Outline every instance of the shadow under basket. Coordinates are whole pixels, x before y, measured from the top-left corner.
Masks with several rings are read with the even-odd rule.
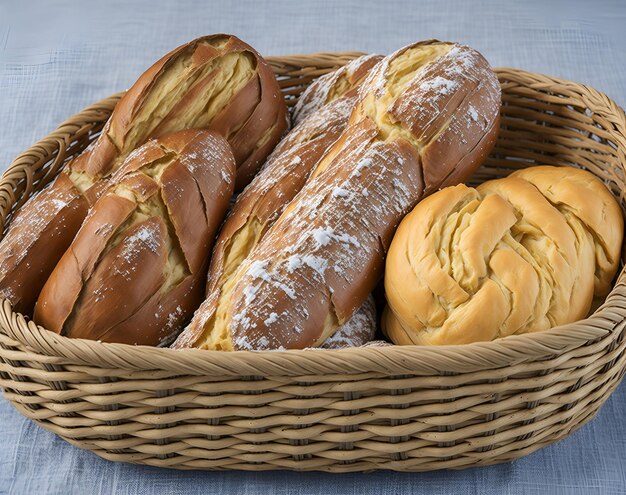
[[[626,279],[622,270],[604,304],[587,319],[535,334],[509,337],[492,342],[440,347],[402,346],[359,348],[330,351],[240,352],[186,351],[103,343],[62,337],[37,326],[12,310],[7,301],[0,305],[0,384],[6,397],[22,414],[76,446],[110,460],[182,469],[313,470],[340,472],[380,469],[421,471],[492,464],[516,459],[565,437],[592,418],[619,383],[625,371]],[[519,70],[498,68],[503,100],[500,137],[490,158],[473,178],[473,183],[504,176],[516,169],[536,164],[583,167],[602,179],[625,209],[626,125],[624,111],[604,95],[584,85]],[[83,110],[18,157],[4,175],[0,184],[0,221],[6,223],[27,198],[50,182],[63,165],[95,139],[121,95],[115,95]],[[341,66],[359,53],[325,53],[269,58],[290,106],[313,78]]]

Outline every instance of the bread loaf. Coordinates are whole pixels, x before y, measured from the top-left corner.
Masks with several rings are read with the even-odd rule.
[[[189,128],[207,128],[217,131],[231,144],[237,165],[236,189],[241,189],[249,182],[286,129],[287,112],[285,103],[272,70],[255,50],[235,36],[219,34],[199,38],[181,46],[166,55],[147,70],[127,92],[117,105],[101,136],[90,150],[79,157],[70,165],[71,173],[77,183],[83,178],[89,184],[95,178],[107,176],[123,162],[126,156],[148,139]]]
[[[397,224],[423,196],[443,185],[460,181],[470,175],[490,152],[497,134],[500,97],[498,81],[484,58],[471,48],[450,43],[431,41],[411,45],[382,60],[368,75],[359,92],[359,99],[345,131],[319,162],[302,189],[222,288],[211,317],[198,322],[197,316],[179,340],[184,345],[220,350],[301,348],[319,346],[361,306],[381,276],[384,258]]]
[[[208,276],[207,297],[197,312],[192,325],[174,346],[179,347],[190,345],[202,331],[205,322],[213,317],[224,285],[280,215],[288,204],[303,187],[308,177],[320,160],[345,129],[357,99],[357,88],[365,73],[366,68],[372,68],[372,60],[381,59],[378,55],[358,58],[352,64],[348,74],[360,73],[360,77],[350,79],[352,86],[347,88],[343,82],[340,92],[332,83],[344,79],[336,78],[322,86],[324,90],[324,101],[337,97],[302,119],[298,125],[287,134],[270,156],[262,169],[252,182],[237,198],[219,234],[212,257]]]
[[[260,56],[249,46],[234,36],[215,35],[197,39],[176,49],[159,60],[143,74],[120,101],[95,144],[71,162],[48,189],[30,199],[17,214],[0,246],[0,295],[9,299],[17,312],[30,313],[42,287],[63,252],[68,248],[91,205],[107,187],[107,178],[116,171],[130,153],[149,139],[187,128],[211,128],[226,137],[231,145],[237,162],[237,187],[241,188],[248,182],[279,139],[286,127],[286,106],[271,70]]]
[[[402,222],[393,240],[386,263],[385,284],[388,306],[383,315],[383,329],[395,344],[462,344],[540,330],[585,318],[595,296],[605,296],[618,267],[623,233],[623,220],[619,206],[605,186],[589,172],[567,167],[543,167],[523,169],[506,178],[485,182],[475,189],[461,185],[444,189],[421,202]]]
[[[15,311],[30,314],[42,287],[54,266],[66,250],[88,212],[89,205],[87,200],[66,174],[61,173],[52,185],[27,202],[19,211],[11,221],[9,229],[0,245],[0,296],[9,300]]]
[[[169,340],[189,318],[203,298],[208,256],[217,230],[225,214],[235,181],[235,162],[228,142],[214,131],[193,129],[174,133],[149,141],[130,155],[116,173],[116,181],[95,203],[74,240],[55,268],[42,290],[35,308],[34,320],[49,329],[67,336],[121,343],[156,345]]]
[[[358,86],[369,73],[372,68],[384,57],[380,55],[370,54],[356,58],[340,68],[318,78],[311,83],[301,95],[293,110],[292,117],[292,123],[294,127],[306,118],[327,104],[343,96]]]

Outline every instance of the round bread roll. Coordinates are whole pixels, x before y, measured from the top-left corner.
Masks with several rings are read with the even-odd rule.
[[[489,340],[514,334],[538,331],[584,318],[588,314],[594,297],[607,295],[618,267],[623,233],[623,219],[619,205],[605,186],[589,172],[569,167],[540,166],[521,170],[506,178],[485,182],[476,189],[461,185],[445,188],[419,203],[401,223],[393,239],[386,262],[385,287],[388,305],[383,314],[383,330],[394,343],[427,345],[460,344]]]

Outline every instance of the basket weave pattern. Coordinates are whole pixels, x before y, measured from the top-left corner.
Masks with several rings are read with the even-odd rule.
[[[377,469],[416,471],[484,465],[512,460],[560,439],[588,421],[617,386],[625,372],[626,278],[622,271],[605,303],[588,319],[540,333],[463,346],[365,348],[330,351],[245,352],[225,353],[195,350],[176,351],[70,339],[53,334],[13,312],[6,300],[0,306],[0,384],[6,397],[24,415],[73,444],[108,459],[183,469],[293,469],[343,472]],[[585,167],[607,183],[626,212],[626,121],[623,111],[603,94],[579,84],[512,69],[497,69],[503,92],[501,134],[493,154],[474,178],[474,182],[503,176],[515,169],[537,163]],[[115,95],[83,110],[17,158],[0,181],[0,228],[30,195],[48,183],[68,160],[95,138],[121,95]],[[270,58],[290,105],[311,79],[346,63],[359,53],[344,53]]]

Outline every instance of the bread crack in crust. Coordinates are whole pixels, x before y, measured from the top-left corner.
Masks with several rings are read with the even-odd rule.
[[[541,330],[582,319],[589,313],[594,296],[605,296],[618,267],[623,231],[623,222],[619,206],[606,187],[589,172],[567,167],[538,166],[518,171],[506,178],[485,182],[475,189],[462,185],[443,189],[421,202],[403,220],[395,235],[386,261],[385,286],[388,304],[383,316],[383,329],[395,344],[463,344]]]
[[[386,253],[398,223],[424,195],[443,185],[463,180],[477,168],[493,147],[498,129],[500,89],[495,75],[483,57],[471,48],[451,43],[431,41],[411,45],[381,60],[368,74],[359,88],[355,106],[344,131],[318,162],[305,184],[219,292],[210,292],[202,308],[177,343],[180,347],[191,345],[203,348],[224,350],[302,348],[319,346],[349,320],[365,300],[381,277]]]
[[[89,209],[106,189],[120,167],[134,150],[150,139],[189,128],[206,128],[214,130],[227,139],[232,148],[237,164],[236,188],[241,189],[248,183],[287,128],[287,109],[277,82],[269,66],[250,46],[233,36],[215,35],[200,38],[184,45],[166,55],[147,70],[120,100],[98,139],[85,151],[70,162],[51,186],[28,201],[19,211],[0,245],[0,295],[9,299],[16,311],[30,314],[42,287],[58,261],[74,238]]]
[[[292,121],[294,127],[308,117],[329,103],[340,98],[359,86],[370,71],[383,57],[374,53],[356,58],[337,70],[322,76],[314,80],[301,95],[293,110]]]
[[[324,341],[319,347],[325,349],[334,349],[363,346],[374,339],[377,327],[376,306],[373,298],[370,294],[365,302],[354,314],[349,321],[343,325],[329,338]]]
[[[155,345],[167,343],[177,334],[203,298],[208,256],[216,233],[226,211],[235,182],[235,161],[227,141],[211,130],[187,130],[151,140],[131,154],[117,172],[116,182],[96,201],[74,240],[55,268],[42,290],[35,308],[34,320],[49,329],[67,336],[123,343]]]

